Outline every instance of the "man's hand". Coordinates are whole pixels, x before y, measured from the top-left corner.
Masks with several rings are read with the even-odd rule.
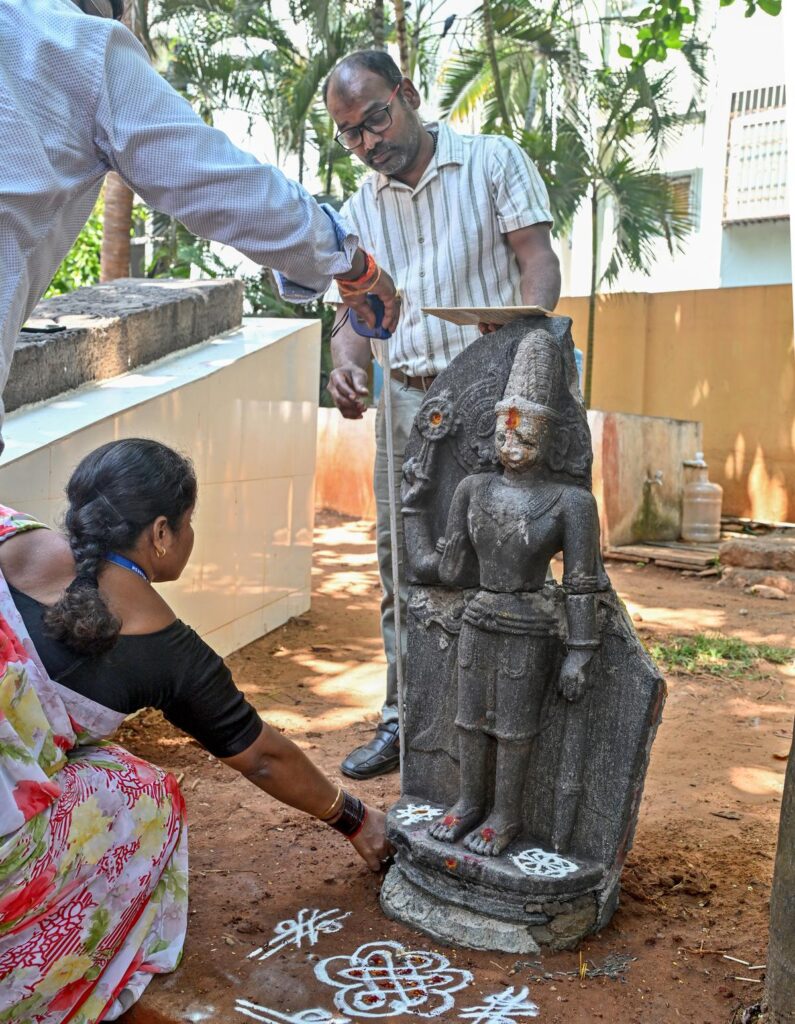
[[[335,368],[330,375],[327,388],[343,417],[350,419],[361,419],[367,407],[367,403],[361,399],[368,394],[368,374],[362,367],[354,364],[347,364]]]
[[[367,293],[377,296],[382,302],[384,306],[383,326],[390,334],[394,332],[400,316],[400,296],[390,275],[382,269],[378,279]],[[375,326],[375,314],[368,300],[367,294],[350,297],[343,296],[343,302],[356,313],[357,318],[371,328]]]
[[[489,333],[494,333],[501,328],[502,324],[480,322],[478,325],[478,328],[481,335]]]

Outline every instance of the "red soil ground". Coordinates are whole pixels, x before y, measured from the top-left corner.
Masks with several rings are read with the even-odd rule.
[[[590,1021],[719,1024],[759,997],[763,985],[738,978],[763,979],[764,973],[723,958],[723,952],[757,966],[765,962],[769,893],[784,772],[795,706],[795,670],[764,665],[744,679],[670,675],[668,701],[653,752],[634,846],[624,872],[621,905],[609,927],[583,944],[581,954],[588,967],[600,967],[612,953],[634,957],[618,978],[578,976],[579,952],[530,957],[444,949],[452,964],[474,972],[474,985],[457,995],[457,1008],[435,1019],[456,1022],[459,1011],[508,986],[527,986],[545,1024],[583,1024]],[[182,966],[172,976],[154,979],[141,1003],[125,1017],[126,1024],[165,1024],[175,1021],[231,1023],[248,1019],[234,1011],[238,997],[289,1015],[314,1007],[333,1010],[333,990],[315,980],[317,960],[352,951],[362,942],[397,939],[407,949],[434,949],[434,942],[384,918],[378,906],[379,878],[369,873],[344,840],[327,828],[270,800],[150,711],[125,726],[121,740],[134,752],[183,775],[190,825],[190,923]],[[270,723],[286,731],[333,777],[344,754],[368,736],[382,698],[383,664],[378,629],[379,590],[372,525],[325,514],[317,525],[312,611],[229,658],[237,682]],[[793,645],[792,602],[765,601],[669,570],[610,562],[608,570],[646,642],[689,633],[716,631],[748,640]],[[351,911],[340,932],[321,936],[314,948],[289,947],[261,963],[246,958],[255,947],[267,945],[276,924],[305,908]],[[353,787],[366,799],[385,808],[398,796],[398,778],[392,775]],[[390,1020],[417,1021],[405,1013]]]

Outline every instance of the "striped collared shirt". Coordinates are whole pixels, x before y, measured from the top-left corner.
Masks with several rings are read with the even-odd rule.
[[[340,210],[366,248],[391,275],[403,293],[402,317],[390,346],[393,367],[411,375],[436,375],[478,336],[477,328],[457,326],[420,312],[423,306],[492,306],[521,304],[519,268],[505,234],[538,223],[552,223],[546,189],[535,166],[517,144],[503,136],[459,135],[442,121],[435,154],[415,188],[379,173],[370,176]],[[327,301],[340,301],[336,287],[326,295]]]

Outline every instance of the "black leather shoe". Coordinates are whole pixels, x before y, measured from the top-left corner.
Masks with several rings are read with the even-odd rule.
[[[373,739],[368,744],[355,748],[341,764],[341,770],[345,776],[357,779],[367,779],[394,771],[399,767],[400,753],[399,724],[395,721],[380,724]]]

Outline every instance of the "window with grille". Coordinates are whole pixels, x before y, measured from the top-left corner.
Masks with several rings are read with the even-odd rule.
[[[698,230],[700,221],[700,184],[701,176],[699,171],[670,173],[668,177],[673,209],[676,214],[689,220],[691,232]]]
[[[727,224],[781,219],[788,218],[786,96],[785,85],[779,85],[733,93],[727,147],[723,222]]]

